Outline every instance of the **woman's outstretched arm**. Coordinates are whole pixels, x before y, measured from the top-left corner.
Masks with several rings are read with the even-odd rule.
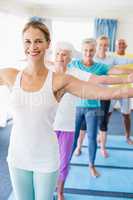
[[[17,69],[13,68],[3,68],[1,69],[0,70],[0,85],[4,85],[11,86],[13,85],[16,78],[16,76],[19,71]]]
[[[60,81],[58,78],[58,88],[60,84],[60,90],[63,90],[63,93],[68,92],[83,99],[100,99],[105,100],[114,99],[118,99],[130,97],[133,97],[133,88],[128,88],[124,86],[120,88],[109,88],[101,86],[95,84],[91,84],[93,83],[89,81],[85,82],[86,81],[80,81],[79,79],[72,77],[74,76],[67,75],[63,75]]]
[[[127,75],[129,76],[123,77],[116,77],[104,75],[100,76],[95,75],[91,75],[89,80],[93,82],[91,83],[100,84],[108,84],[106,85],[111,84],[120,84],[133,83],[133,73],[129,74]]]
[[[128,74],[133,73],[133,64],[124,64],[122,65],[116,65],[109,70],[108,74],[118,75],[123,74]]]

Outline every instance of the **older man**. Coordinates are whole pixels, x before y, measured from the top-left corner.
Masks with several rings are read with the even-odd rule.
[[[120,109],[124,120],[125,134],[126,140],[129,145],[132,145],[133,143],[133,142],[130,137],[131,133],[131,123],[130,114],[131,112],[130,99],[122,99],[120,100],[119,101],[120,105]],[[117,56],[117,60],[118,60],[117,64],[124,64],[133,63],[133,59],[131,59],[131,55],[130,55],[126,53],[127,45],[126,41],[124,39],[120,39],[116,41],[116,49],[115,56]],[[112,112],[115,105],[117,101],[116,100],[112,100],[111,102],[110,111],[110,116]]]
[[[126,50],[128,46],[126,40],[121,38],[122,39],[118,39],[116,42],[116,50],[115,55],[120,56],[124,56],[128,58],[133,58],[133,54],[130,54],[126,52]]]

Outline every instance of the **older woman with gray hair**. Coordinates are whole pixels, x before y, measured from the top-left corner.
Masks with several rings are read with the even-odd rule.
[[[58,138],[60,155],[60,168],[59,173],[57,190],[58,196],[58,200],[63,200],[64,198],[63,194],[64,186],[65,181],[68,173],[69,167],[70,158],[72,151],[72,147],[74,139],[75,125],[75,106],[77,99],[77,97],[68,93],[62,97],[62,98],[59,104],[59,106],[56,115],[54,125],[54,129]],[[67,66],[68,64],[72,59],[75,54],[73,53],[75,53],[73,45],[67,42],[58,42],[55,48],[55,71],[58,73],[65,73],[70,74],[76,76],[81,79],[86,80],[90,79],[88,73],[84,73],[83,71],[78,70],[74,68],[70,69]]]

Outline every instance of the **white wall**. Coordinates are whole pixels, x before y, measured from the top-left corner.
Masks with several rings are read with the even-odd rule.
[[[128,53],[132,53],[133,55],[133,15],[128,16],[130,17],[125,17],[125,20],[124,18],[119,20],[118,29],[117,39],[118,38],[122,38],[126,39],[128,46],[127,51]]]
[[[68,6],[63,6],[59,4],[52,6],[52,3],[48,6],[42,4],[38,4],[42,2],[40,1],[39,0],[37,5],[34,0],[27,1],[23,0],[21,0],[19,4],[18,2],[20,1],[16,0],[8,0],[6,1],[0,1],[0,10],[6,11],[6,12],[19,15],[22,15],[28,18],[29,17],[33,15],[38,15],[48,19],[52,18],[56,19],[61,17],[69,19],[73,18],[87,21],[91,18],[99,17],[102,18],[111,18],[118,19],[119,23],[118,28],[118,33],[117,38],[121,37],[126,39],[129,46],[127,50],[129,53],[133,53],[133,38],[132,34],[133,30],[132,28],[133,22],[133,16],[132,12],[133,8],[133,2],[130,0],[125,1],[125,0],[117,2],[117,1],[112,2],[109,6],[107,1],[101,0],[99,6],[95,7],[95,1],[87,4],[88,0],[87,2],[86,0],[84,4],[79,3],[75,8],[69,5]],[[51,26],[49,22],[48,23],[51,30]],[[65,0],[64,3],[66,2]]]

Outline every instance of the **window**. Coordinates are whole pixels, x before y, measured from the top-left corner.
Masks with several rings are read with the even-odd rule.
[[[23,53],[21,32],[25,21],[24,17],[20,16],[15,16],[11,14],[1,12],[0,15],[0,58],[0,66],[11,66],[15,63],[19,61],[24,58],[24,54]]]
[[[53,43],[52,45],[54,48],[55,43],[59,41],[66,41],[72,43],[76,49],[76,50],[80,51],[81,45],[82,40],[89,37],[93,37],[94,29],[93,20],[83,21],[65,21],[53,20],[52,25],[52,39]]]

